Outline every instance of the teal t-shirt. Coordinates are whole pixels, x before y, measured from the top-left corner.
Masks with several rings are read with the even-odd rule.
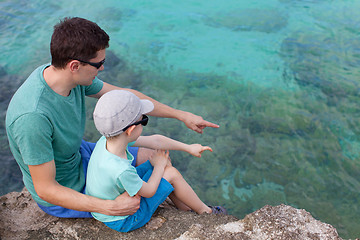
[[[86,115],[85,108],[85,96],[98,93],[102,88],[103,82],[95,77],[91,86],[78,86],[72,89],[69,96],[65,97],[58,94],[51,89],[47,84],[43,76],[43,70],[51,65],[47,64],[37,68],[20,87],[13,96],[7,110],[6,119],[6,129],[10,148],[22,172],[24,184],[31,194],[36,202],[44,206],[54,206],[40,198],[35,191],[29,170],[28,165],[39,165],[54,160],[56,167],[56,181],[63,186],[71,188],[77,191],[81,191],[85,184],[81,158],[79,150],[84,132]]]
[[[85,193],[92,196],[102,199],[113,200],[126,191],[130,196],[134,196],[141,188],[143,184],[143,180],[139,176],[135,168],[131,164],[134,158],[128,150],[126,150],[127,155],[127,159],[120,158],[106,150],[106,137],[101,137],[98,142],[97,142],[90,159],[87,172],[86,182],[86,189]],[[92,212],[93,217],[98,220],[104,222],[109,222],[124,219],[129,216],[111,216],[98,213]],[[134,145],[131,142],[129,146]]]

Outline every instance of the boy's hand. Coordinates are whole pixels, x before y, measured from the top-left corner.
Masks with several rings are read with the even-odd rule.
[[[212,152],[213,150],[208,146],[203,146],[199,144],[192,144],[189,146],[189,150],[188,152],[192,155],[200,158],[202,153],[206,150],[208,150]]]
[[[170,167],[172,166],[171,158],[169,157],[168,157],[167,165],[165,166]]]
[[[167,165],[169,157],[169,151],[161,150],[155,150],[155,153],[151,156],[150,161],[150,162],[153,167],[157,166],[164,167],[164,169],[166,165]]]

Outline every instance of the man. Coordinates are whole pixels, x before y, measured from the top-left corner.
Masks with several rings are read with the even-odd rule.
[[[83,18],[66,18],[55,26],[50,45],[52,60],[51,64],[46,64],[36,69],[16,92],[9,105],[6,118],[6,128],[11,150],[22,172],[25,185],[41,209],[49,214],[60,217],[91,217],[90,212],[96,212],[108,215],[130,215],[136,212],[139,207],[140,197],[130,197],[126,192],[113,200],[104,200],[83,194],[88,161],[93,148],[93,144],[82,141],[85,125],[85,96],[99,98],[106,92],[116,89],[122,89],[99,80],[96,74],[104,69],[103,65],[105,61],[105,50],[108,46],[109,36],[96,24]],[[154,105],[154,109],[149,115],[160,117],[175,118],[185,123],[187,127],[201,134],[205,127],[218,127],[218,125],[205,121],[201,117],[188,112],[177,110],[163,104],[135,90],[125,89],[132,92],[140,98],[150,100]],[[136,158],[136,165],[139,165],[148,159],[150,153],[144,149],[135,149],[130,149]]]

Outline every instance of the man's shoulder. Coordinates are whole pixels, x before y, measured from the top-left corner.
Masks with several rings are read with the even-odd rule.
[[[46,63],[48,64],[44,64],[36,68],[27,78],[19,89],[22,88],[26,88],[31,87],[31,84],[37,84],[41,83],[42,86],[43,84],[43,72],[46,68],[50,66],[50,63]]]
[[[50,65],[46,64],[43,64],[45,65],[40,66],[33,71],[17,90],[13,96],[10,104],[22,104],[26,103],[30,101],[35,98],[37,94],[43,90],[45,86],[43,76],[42,74],[44,69],[48,66]]]
[[[42,70],[47,66],[43,65],[33,71],[31,74],[17,90],[13,96],[10,102],[7,110],[6,119],[8,124],[14,121],[19,117],[25,114],[29,113],[36,112],[38,102],[44,87],[43,83],[41,81],[41,74]]]

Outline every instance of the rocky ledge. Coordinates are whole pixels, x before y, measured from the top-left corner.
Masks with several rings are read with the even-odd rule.
[[[176,239],[180,240],[197,239],[262,239],[287,239],[302,239],[341,239],[335,228],[328,224],[316,220],[306,211],[285,205],[273,206],[268,205],[244,217],[241,221],[233,216],[203,214],[199,215],[191,212],[185,212],[174,209],[171,205],[165,204],[160,207],[147,225],[130,233],[120,233],[108,228],[103,224],[93,219],[62,219],[50,216],[41,211],[25,188],[22,192],[13,192],[0,197],[0,239],[105,239]]]

